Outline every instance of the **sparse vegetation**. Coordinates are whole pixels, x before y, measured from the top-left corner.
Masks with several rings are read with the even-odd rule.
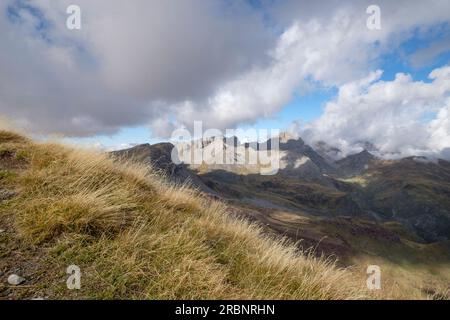
[[[54,143],[36,143],[19,135],[6,131],[0,131],[0,150],[7,150],[0,162],[0,188],[6,196],[0,203],[0,229],[5,230],[0,235],[0,271],[3,275],[0,284],[0,296],[14,299],[40,297],[55,299],[91,298],[100,299],[311,299],[422,298],[448,299],[448,287],[435,279],[449,278],[446,266],[437,263],[433,271],[440,277],[429,277],[430,265],[411,264],[416,251],[423,249],[398,245],[402,267],[390,260],[370,258],[366,255],[353,257],[354,267],[343,269],[332,260],[314,255],[311,250],[301,251],[299,246],[256,225],[230,214],[230,208],[223,203],[213,200],[186,186],[170,184],[146,165],[110,159],[107,154],[71,148]],[[383,290],[371,293],[365,289],[366,277],[365,266],[376,262],[383,267]],[[311,219],[279,213],[275,218],[281,222],[292,216],[289,226],[297,226],[297,232],[315,232],[331,226],[325,223],[313,225]],[[66,288],[66,268],[74,263],[82,269],[82,290],[71,291]],[[367,242],[365,237],[355,241],[355,233],[346,233],[345,228],[334,232],[341,232],[348,243],[356,241],[370,250],[381,244]],[[6,277],[17,270],[26,278],[25,284],[12,287],[6,284]],[[443,248],[436,248],[436,253],[430,252],[430,257],[437,256]],[[386,227],[397,230],[398,224]],[[347,225],[352,231],[357,225]]]
[[[259,227],[229,216],[224,205],[204,197],[185,186],[174,186],[163,181],[145,167],[129,163],[116,163],[105,154],[73,149],[56,144],[35,143],[4,130],[0,135],[0,144],[14,153],[1,165],[9,180],[1,179],[2,188],[14,190],[18,194],[11,199],[2,203],[0,213],[1,228],[8,231],[2,236],[0,269],[6,274],[19,265],[28,281],[27,286],[12,288],[5,286],[3,281],[0,293],[15,298],[28,298],[39,295],[55,298],[89,298],[200,299],[236,298],[275,299],[351,299],[364,298],[366,294],[362,288],[363,283],[354,281],[350,272],[336,267],[333,262],[300,252],[294,245],[285,240],[264,236]],[[80,291],[70,291],[65,288],[65,268],[71,264],[79,265],[83,273],[82,287]]]
[[[355,184],[360,186],[364,188],[365,187],[367,186],[368,182],[368,180],[363,176],[354,176],[354,177],[343,179],[339,179],[342,181],[349,183]]]

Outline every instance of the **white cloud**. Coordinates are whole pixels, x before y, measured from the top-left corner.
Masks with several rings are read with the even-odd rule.
[[[0,30],[0,111],[16,120],[20,119],[29,124],[30,129],[46,133],[56,132],[74,135],[90,135],[100,133],[112,133],[121,127],[147,123],[168,116],[169,107],[187,99],[197,100],[205,97],[218,86],[241,70],[264,62],[266,50],[274,38],[263,26],[262,15],[240,1],[221,2],[185,0],[179,1],[175,4],[168,1],[151,1],[137,0],[132,3],[119,0],[77,0],[82,12],[82,29],[78,31],[67,30],[65,20],[67,16],[65,9],[73,1],[27,0],[7,0],[0,4]]]
[[[443,3],[435,2],[430,5],[433,15],[412,15],[410,19],[404,19],[405,12],[412,12],[424,6],[418,2],[411,2],[395,5],[389,2],[383,2],[382,8],[383,16],[383,26],[381,31],[372,31],[367,29],[366,24],[367,15],[365,10],[367,6],[363,3],[356,5],[342,4],[331,1],[314,5],[292,1],[299,6],[291,12],[297,12],[292,20],[287,19],[291,25],[282,32],[273,50],[269,51],[270,61],[265,65],[246,70],[222,85],[212,94],[205,99],[197,101],[188,100],[176,105],[178,125],[190,127],[195,120],[205,120],[209,126],[221,128],[232,127],[238,124],[251,122],[261,118],[270,116],[281,110],[292,98],[295,92],[303,92],[317,86],[331,87],[338,86],[367,74],[374,66],[380,54],[388,52],[400,44],[399,39],[416,27],[421,27],[424,33],[428,26],[450,18],[439,11],[450,6]],[[303,13],[312,11],[315,15],[307,15]]]
[[[430,139],[430,148],[433,150],[437,150],[441,151],[450,152],[450,98],[447,98],[446,103],[439,111],[435,119],[430,122],[428,130],[431,136]],[[446,156],[450,159],[450,153]]]
[[[359,42],[359,37],[352,38],[347,36],[346,31],[351,23],[350,19],[337,19],[329,25],[313,20],[303,24],[297,22],[282,33],[274,50],[270,52],[271,61],[268,65],[261,67],[256,67],[239,75],[235,78],[225,83],[206,99],[201,101],[186,101],[178,105],[179,115],[178,122],[186,126],[190,126],[194,120],[206,120],[209,126],[221,128],[230,128],[240,123],[253,121],[260,118],[272,115],[288,103],[296,92],[305,90],[312,84],[324,86],[331,86],[342,83],[362,74],[367,70],[369,57],[373,53],[369,44],[365,42]]]
[[[366,141],[374,143],[380,150],[381,154],[397,153],[402,156],[421,155],[432,155],[439,156],[446,148],[450,148],[450,98],[450,65],[432,71],[429,76],[431,82],[414,81],[410,75],[398,73],[393,81],[380,81],[381,71],[374,72],[365,78],[342,85],[339,89],[338,97],[333,101],[327,103],[323,114],[320,118],[305,126],[302,133],[308,141],[312,142],[322,140],[339,147],[346,153],[353,151],[352,147],[359,142]],[[431,113],[437,113],[436,119],[429,121],[423,118]]]
[[[66,8],[72,1],[34,0],[5,0],[0,5],[0,12],[13,8],[21,21],[12,22],[7,13],[0,15],[0,112],[28,125],[31,130],[46,133],[56,132],[79,136],[113,133],[122,127],[148,123],[156,134],[167,135],[177,126],[192,126],[194,120],[203,120],[206,127],[231,128],[245,122],[249,123],[274,114],[290,101],[294,93],[316,86],[340,86],[362,77],[375,68],[379,54],[392,50],[418,28],[422,30],[449,20],[450,3],[446,1],[378,1],[382,11],[382,30],[373,32],[366,28],[366,8],[370,2],[338,1],[284,1],[279,4],[271,2],[260,11],[243,1],[180,0],[175,4],[168,1],[77,0],[82,12],[82,31],[70,31],[65,28]],[[40,10],[38,15],[28,8]],[[42,19],[49,23],[40,26]]]

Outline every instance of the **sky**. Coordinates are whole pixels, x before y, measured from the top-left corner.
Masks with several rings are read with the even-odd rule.
[[[450,14],[450,2],[445,0],[418,1],[410,0],[373,0],[369,1],[237,0],[122,1],[118,0],[3,0],[0,5],[0,114],[38,137],[63,137],[65,141],[111,149],[167,140],[177,128],[192,130],[195,121],[203,121],[204,128],[230,129],[237,128],[275,129],[294,131],[311,144],[322,141],[339,148],[346,154],[356,152],[360,141],[369,141],[375,144],[383,155],[420,155],[450,158]],[[81,8],[81,30],[67,29],[67,7],[74,4]],[[367,28],[367,21],[373,14],[366,11],[370,4],[380,8],[380,29]]]

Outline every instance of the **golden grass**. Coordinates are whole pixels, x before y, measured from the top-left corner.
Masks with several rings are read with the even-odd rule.
[[[209,199],[187,186],[171,185],[148,167],[135,163],[114,161],[105,154],[87,150],[75,149],[54,143],[37,143],[9,131],[0,131],[1,165],[0,186],[14,189],[19,193],[6,208],[0,206],[0,216],[11,215],[23,248],[43,247],[45,261],[35,273],[41,273],[39,286],[57,298],[134,299],[341,299],[388,298],[411,299],[446,297],[446,287],[434,286],[428,297],[424,292],[421,274],[416,278],[394,266],[386,266],[380,261],[383,271],[383,290],[369,293],[365,288],[366,270],[337,268],[333,261],[315,257],[309,252],[300,252],[296,246],[285,239],[267,235],[256,225],[229,215],[225,204]],[[65,268],[73,263],[81,267],[82,273],[82,289],[75,296],[65,288]],[[362,261],[358,266],[364,266],[374,261]]]
[[[360,275],[362,281],[366,275],[366,266],[375,264],[379,266],[381,270],[381,284],[382,290],[377,290],[371,291],[371,298],[376,299],[418,300],[430,299],[435,300],[448,300],[450,295],[449,286],[450,273],[448,268],[448,264],[434,264],[432,272],[430,272],[430,265],[414,265],[410,263],[397,264],[393,263],[382,257],[374,257],[360,256],[354,258],[354,273]]]
[[[86,298],[193,299],[355,299],[365,297],[362,283],[354,281],[351,272],[336,267],[333,262],[300,252],[292,243],[264,235],[258,226],[229,216],[225,205],[207,198],[186,186],[173,186],[155,175],[149,168],[133,163],[115,162],[106,155],[90,151],[74,149],[53,143],[36,143],[6,131],[0,131],[0,145],[6,145],[15,155],[20,154],[26,164],[14,177],[13,184],[19,194],[12,202],[10,208],[19,234],[25,244],[44,247],[52,270],[63,270],[70,264],[79,265],[83,273],[83,283],[80,296]],[[60,282],[50,281],[42,286],[55,292],[61,299],[67,295]]]

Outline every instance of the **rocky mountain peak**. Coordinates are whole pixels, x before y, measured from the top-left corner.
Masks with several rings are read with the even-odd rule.
[[[376,157],[366,150],[364,150],[358,153],[350,155],[342,159],[335,162],[336,167],[341,174],[345,176],[352,176],[361,174],[363,171],[368,169],[370,162],[376,159]]]

